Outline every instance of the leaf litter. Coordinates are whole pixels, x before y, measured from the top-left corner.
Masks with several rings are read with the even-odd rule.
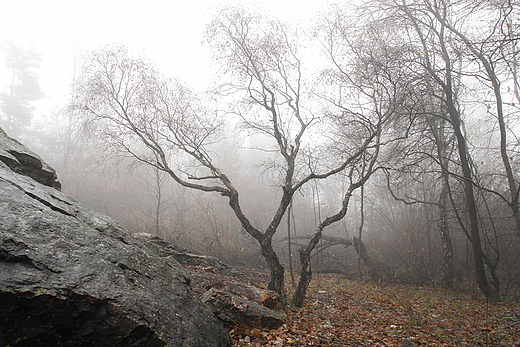
[[[469,293],[434,287],[351,281],[343,279],[336,275],[321,275],[321,281],[312,280],[305,303],[302,308],[287,307],[281,310],[289,317],[284,325],[274,330],[240,327],[236,327],[229,332],[235,347],[282,346],[321,346],[325,347],[342,346],[369,346],[373,347],[388,346],[408,347],[419,346],[507,346],[511,347],[520,346],[520,304],[516,302],[505,302],[490,306],[484,299],[473,299]]]

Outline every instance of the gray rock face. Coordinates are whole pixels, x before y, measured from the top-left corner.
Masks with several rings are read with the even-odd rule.
[[[4,131],[0,127],[0,161],[1,161],[14,171],[20,174],[28,176],[40,183],[47,186],[53,187],[57,189],[61,189],[61,184],[58,182],[55,170],[49,166],[36,154],[14,139],[8,137]]]
[[[42,185],[29,177],[18,174],[23,163],[15,171],[1,161],[0,166],[0,346],[202,346],[229,346],[229,339],[223,328],[207,307],[191,292],[181,265],[172,258],[161,257],[135,239],[112,220],[79,204],[52,187]],[[13,153],[4,147],[0,149],[0,156]],[[0,131],[0,138],[6,134]]]

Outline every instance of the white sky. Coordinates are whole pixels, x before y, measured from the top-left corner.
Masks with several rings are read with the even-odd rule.
[[[328,1],[324,0],[307,1],[287,0],[143,0],[91,0],[87,1],[69,0],[0,0],[0,89],[4,89],[8,75],[4,67],[4,54],[1,47],[8,40],[21,46],[31,45],[43,55],[43,62],[40,72],[40,84],[46,96],[37,109],[35,116],[50,112],[62,106],[68,96],[68,86],[71,80],[74,47],[92,49],[115,43],[125,45],[134,53],[142,54],[157,64],[161,71],[181,79],[195,87],[204,87],[212,77],[209,56],[202,45],[204,26],[211,18],[213,12],[225,4],[251,4],[282,19],[309,22]]]

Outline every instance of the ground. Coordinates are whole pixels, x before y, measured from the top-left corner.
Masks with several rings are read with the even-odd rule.
[[[516,300],[505,298],[504,302],[496,305],[489,305],[481,298],[473,298],[468,293],[433,287],[421,287],[408,285],[384,284],[346,280],[334,275],[323,275],[312,281],[304,308],[299,309],[291,308],[281,309],[288,317],[286,324],[275,330],[264,330],[236,327],[230,331],[234,346],[370,346],[374,347],[385,346],[488,346],[520,346],[520,303]]]

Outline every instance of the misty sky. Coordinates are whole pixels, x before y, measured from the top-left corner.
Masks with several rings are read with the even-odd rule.
[[[51,112],[66,103],[73,64],[73,50],[101,48],[106,45],[116,43],[126,45],[132,53],[143,54],[157,64],[161,71],[185,81],[192,86],[203,88],[212,77],[208,51],[201,44],[205,24],[210,20],[213,12],[226,4],[248,4],[286,20],[307,22],[311,20],[318,9],[317,4],[324,6],[328,1],[303,2],[294,0],[195,0],[148,0],[144,1],[100,0],[83,1],[73,0],[0,0],[1,5],[0,18],[0,46],[9,40],[21,46],[32,46],[43,55],[43,63],[40,72],[40,84],[47,97],[39,103],[35,116],[42,113]],[[4,90],[9,74],[4,70],[4,50],[0,48],[0,90]]]

